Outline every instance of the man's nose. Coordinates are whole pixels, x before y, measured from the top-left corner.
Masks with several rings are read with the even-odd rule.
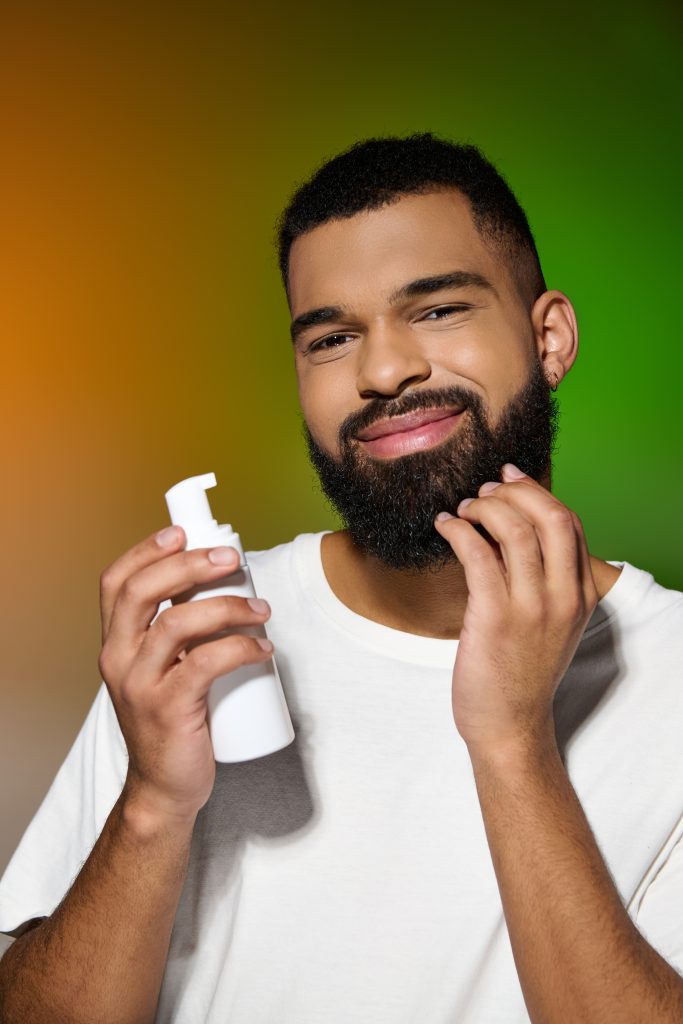
[[[357,382],[357,390],[362,397],[374,394],[398,394],[407,387],[426,379],[431,375],[431,365],[419,343],[407,328],[403,330],[395,326],[375,325],[368,330],[359,347]]]

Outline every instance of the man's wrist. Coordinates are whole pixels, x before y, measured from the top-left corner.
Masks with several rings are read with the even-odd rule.
[[[186,810],[171,804],[159,797],[124,786],[119,801],[120,820],[127,833],[133,838],[140,841],[153,840],[163,835],[175,835],[181,838],[191,836],[198,812]]]
[[[553,726],[549,725],[532,732],[515,734],[506,737],[467,743],[467,749],[475,772],[480,771],[491,771],[495,773],[535,772],[552,767],[562,766]]]

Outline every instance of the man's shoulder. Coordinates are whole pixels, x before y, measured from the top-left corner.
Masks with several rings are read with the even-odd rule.
[[[631,625],[653,626],[670,634],[674,631],[678,632],[683,644],[683,591],[666,585],[657,579],[656,572],[627,562],[612,562],[611,565],[621,567],[620,575],[601,600],[600,605],[609,617],[617,616]]]
[[[310,544],[312,539],[320,537],[320,533],[308,532],[302,532],[288,540],[277,543],[269,547],[245,549],[245,555],[248,562],[256,562],[267,564],[290,557],[295,549]]]
[[[257,548],[245,550],[245,557],[254,577],[273,577],[283,576],[289,578],[298,571],[307,575],[312,561],[320,558],[320,539],[325,531],[299,533],[289,540],[281,542],[267,548]]]

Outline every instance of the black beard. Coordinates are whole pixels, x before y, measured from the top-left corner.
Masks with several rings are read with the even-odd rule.
[[[511,462],[537,481],[549,474],[559,415],[556,400],[537,360],[526,383],[507,405],[494,428],[489,425],[480,396],[456,385],[444,391],[418,390],[402,396],[398,401],[375,400],[345,421],[339,432],[341,459],[337,462],[315,442],[304,420],[302,427],[310,458],[325,493],[357,548],[393,569],[434,573],[458,561],[449,544],[434,528],[434,519],[439,510],[454,512],[462,499],[477,496],[478,488],[487,481],[499,481],[502,464]],[[362,451],[362,444],[354,436],[379,419],[430,407],[445,407],[451,404],[466,408],[453,435],[432,448],[386,459],[374,459]],[[488,537],[482,526],[477,530]]]

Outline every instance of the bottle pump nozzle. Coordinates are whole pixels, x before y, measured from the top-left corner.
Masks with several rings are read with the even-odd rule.
[[[216,474],[212,472],[188,478],[173,486],[165,495],[172,523],[176,525],[204,528],[217,525],[217,521],[213,517],[209,502],[206,493],[206,489],[216,486]]]
[[[222,545],[232,545],[236,547],[244,561],[241,543],[230,524],[218,524],[212,513],[206,493],[206,489],[216,486],[217,480],[214,472],[186,478],[164,493],[172,524],[183,526],[187,539],[186,548]]]

